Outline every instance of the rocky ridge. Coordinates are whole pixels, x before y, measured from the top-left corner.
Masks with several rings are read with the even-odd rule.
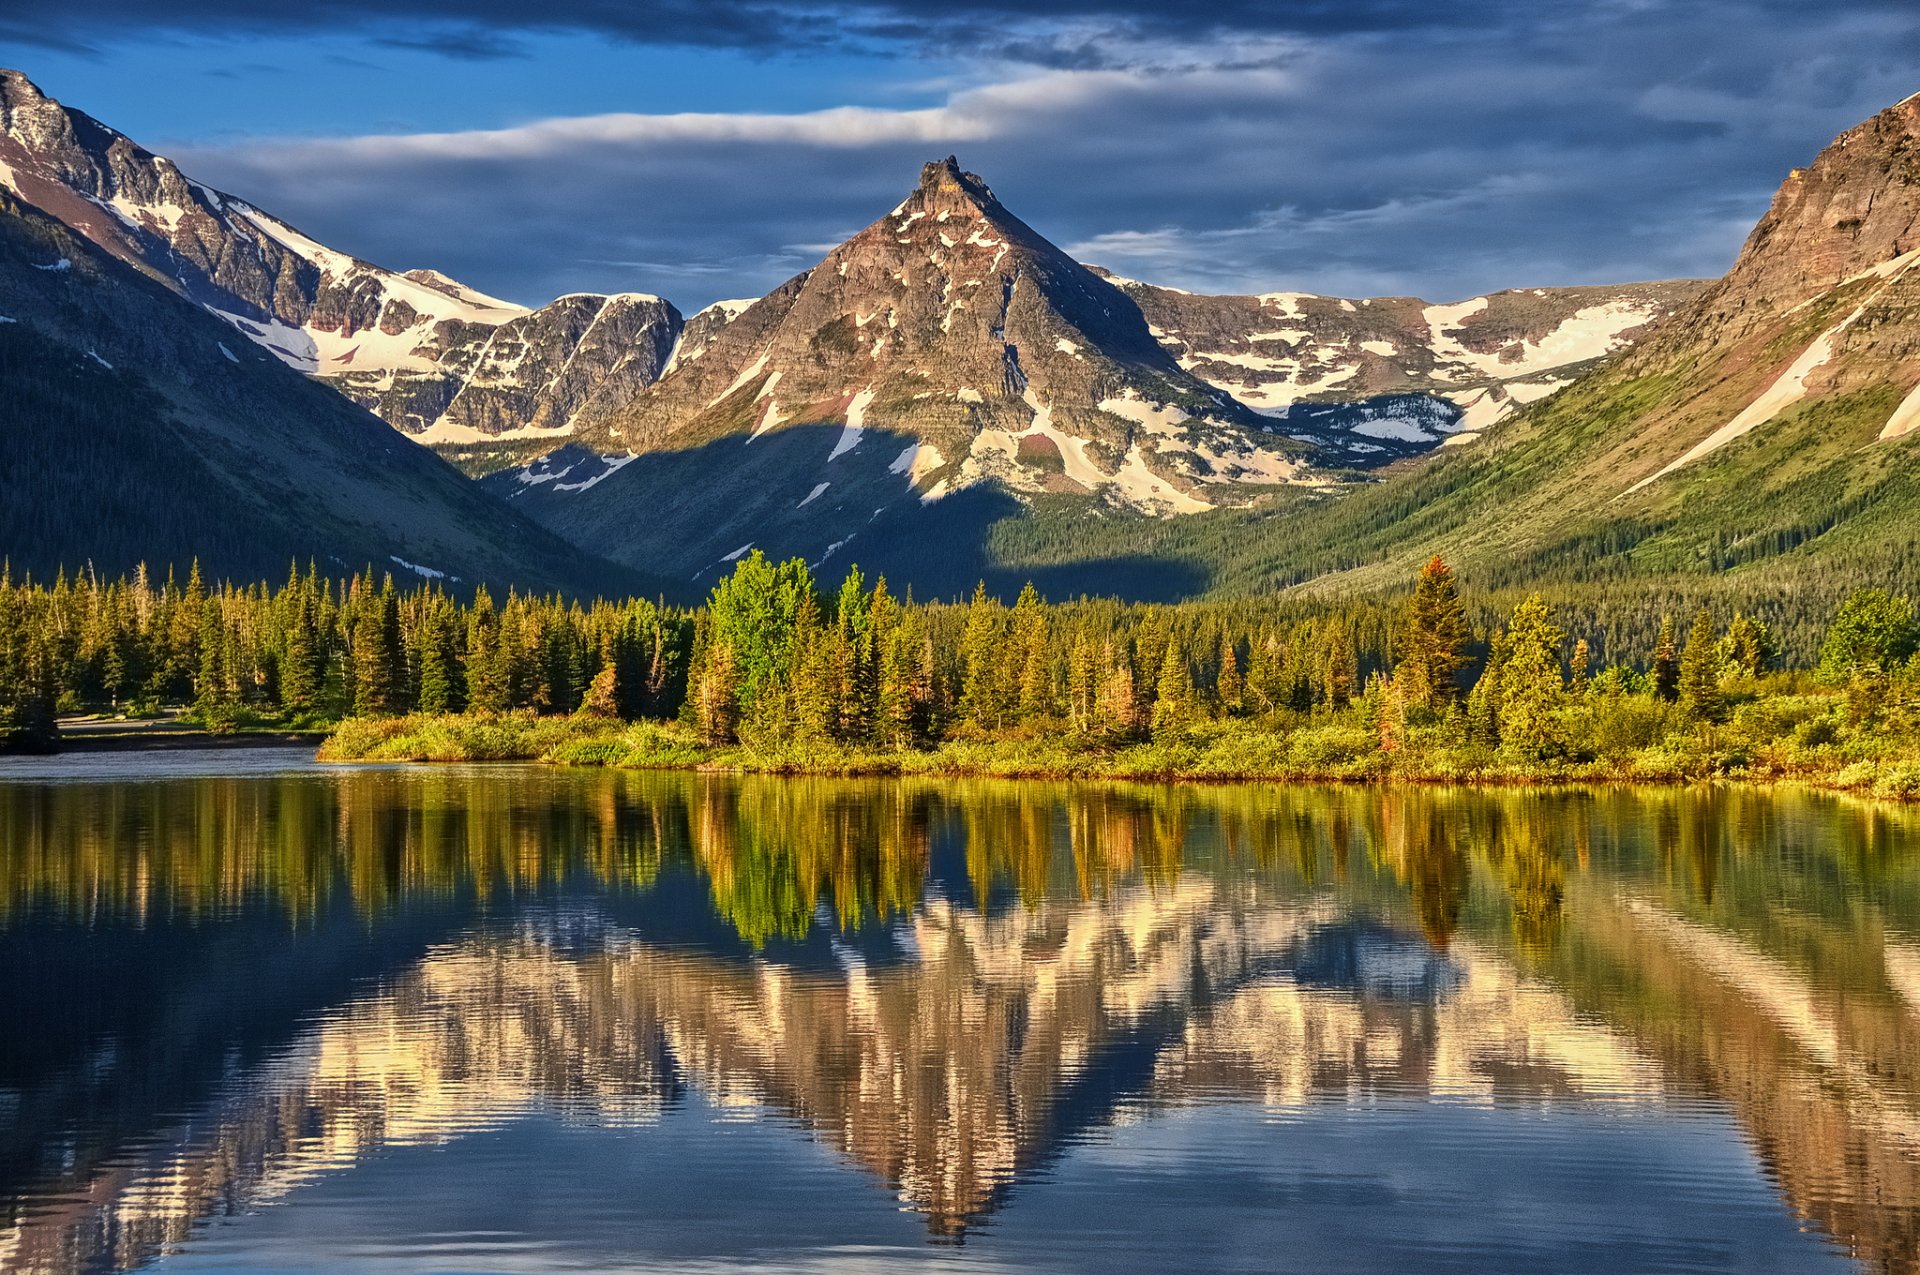
[[[659,375],[679,335],[682,317],[669,302],[642,294],[566,296],[535,310],[486,295],[431,270],[394,272],[328,248],[258,208],[190,179],[174,164],[87,115],[49,98],[19,72],[0,70],[0,185],[77,232],[111,255],[217,315],[291,367],[320,378],[419,441],[454,445],[566,436],[582,414],[611,411]]]
[[[603,452],[646,453],[805,425],[841,428],[829,461],[859,446],[864,432],[883,428],[915,443],[899,460],[905,483],[926,500],[989,478],[1019,491],[1097,493],[1150,512],[1186,512],[1234,501],[1239,487],[1300,481],[1333,440],[1294,437],[1184,369],[1153,336],[1134,302],[1058,249],[1004,208],[983,181],[950,158],[926,166],[915,189],[894,210],[830,253],[820,264],[743,309],[709,339],[687,340],[662,380],[580,436]]]
[[[1494,422],[1568,384],[1598,361],[1631,345],[1708,285],[1688,280],[1608,286],[1508,290],[1444,305],[1409,297],[1349,299],[1288,291],[1254,295],[1198,295],[1100,272],[1137,303],[1155,335],[1186,369],[1247,404],[1291,425],[1335,420],[1378,445],[1468,441]]]

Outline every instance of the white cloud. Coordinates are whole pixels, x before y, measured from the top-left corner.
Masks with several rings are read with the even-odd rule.
[[[1429,40],[1264,38],[1147,46],[1089,36],[1089,70],[978,63],[941,101],[899,109],[855,105],[800,113],[601,114],[474,131],[291,140],[201,148],[181,157],[189,168],[351,252],[400,267],[430,263],[487,290],[534,303],[568,289],[641,289],[664,293],[689,310],[715,297],[760,293],[810,265],[841,235],[891,208],[925,161],[954,150],[1028,223],[1079,255],[1131,275],[1198,289],[1466,296],[1494,288],[1719,273],[1788,167],[1804,162],[1837,131],[1911,91],[1911,63],[1887,18],[1788,14],[1734,42],[1711,16],[1673,8],[1631,22],[1604,5],[1497,43],[1457,33]],[[1833,54],[1834,33],[1877,37]]]

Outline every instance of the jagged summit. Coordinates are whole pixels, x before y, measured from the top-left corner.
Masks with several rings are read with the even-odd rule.
[[[931,162],[923,166],[916,194],[935,207],[954,208],[956,200],[968,202],[984,210],[997,209],[999,205],[991,190],[978,174],[962,171],[956,156],[950,155],[943,160]]]
[[[1152,334],[1134,301],[1072,259],[1002,206],[985,182],[951,157],[923,166],[917,185],[898,206],[676,360],[671,371],[591,440],[608,453],[680,448],[735,434],[753,438],[777,428],[833,424],[854,432],[883,428],[920,440],[911,468],[913,489],[930,497],[991,478],[1020,491],[1100,492],[1158,512],[1187,512],[1235,499],[1235,484],[1286,482],[1300,475],[1309,447],[1183,369]]]
[[[1077,262],[1003,206],[984,181],[949,158],[926,165],[906,198],[807,270],[735,315],[695,316],[666,374],[625,409],[607,416],[579,438],[604,459],[587,466],[577,450],[511,477],[516,503],[570,537],[622,559],[698,575],[755,544],[777,555],[871,555],[953,505],[970,508],[1061,495],[1162,516],[1248,502],[1259,489],[1316,480],[1315,460],[1348,461],[1331,435],[1284,429],[1183,368],[1155,336],[1133,299]]]

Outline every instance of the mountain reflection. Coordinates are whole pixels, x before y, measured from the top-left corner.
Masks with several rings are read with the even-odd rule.
[[[1284,1113],[1319,1103],[1613,1104],[1621,1110],[1709,1100],[1729,1105],[1796,1210],[1878,1269],[1914,1270],[1920,1249],[1920,941],[1888,936],[1888,917],[1916,915],[1915,830],[1908,815],[1816,797],[1663,793],[1550,794],[830,781],[480,770],[410,771],[120,785],[0,786],[0,943],[24,945],[78,930],[164,969],[171,995],[140,1011],[87,1013],[15,985],[0,1053],[0,1191],[11,1204],[0,1269],[49,1272],[130,1269],[185,1244],[204,1220],[252,1209],[393,1146],[433,1145],[536,1115],[635,1131],[688,1099],[795,1124],[894,1191],[939,1240],[966,1234],[1076,1142],[1165,1107],[1234,1101]],[[273,1022],[218,1018],[270,997],[298,1001]],[[237,973],[208,941],[245,932],[251,965]],[[333,962],[338,984],[295,989],[287,971]],[[88,1129],[108,1089],[119,1105],[111,1130]],[[221,1066],[176,1064],[203,1037]]]

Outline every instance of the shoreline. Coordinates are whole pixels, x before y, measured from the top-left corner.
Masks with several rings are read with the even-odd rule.
[[[1224,738],[1110,745],[1024,738],[949,740],[931,749],[872,751],[828,744],[763,751],[740,745],[715,748],[699,744],[676,726],[650,722],[633,724],[565,718],[453,718],[348,720],[318,749],[320,763],[386,762],[467,764],[494,761],[566,767],[802,777],[1037,780],[1212,785],[1256,783],[1518,787],[1736,784],[1753,787],[1796,786],[1904,802],[1920,800],[1920,767],[1905,755],[1864,758],[1836,755],[1814,764],[1747,758],[1736,767],[1710,752],[1684,757],[1660,750],[1607,759],[1528,761],[1485,750],[1430,748],[1418,753],[1354,749],[1316,757],[1286,757],[1288,736],[1254,731]]]
[[[166,730],[162,731],[102,732],[63,736],[57,747],[39,754],[21,754],[42,756],[155,751],[208,751],[237,749],[311,747],[317,752],[330,736],[330,731],[259,731],[218,734],[202,731]]]

